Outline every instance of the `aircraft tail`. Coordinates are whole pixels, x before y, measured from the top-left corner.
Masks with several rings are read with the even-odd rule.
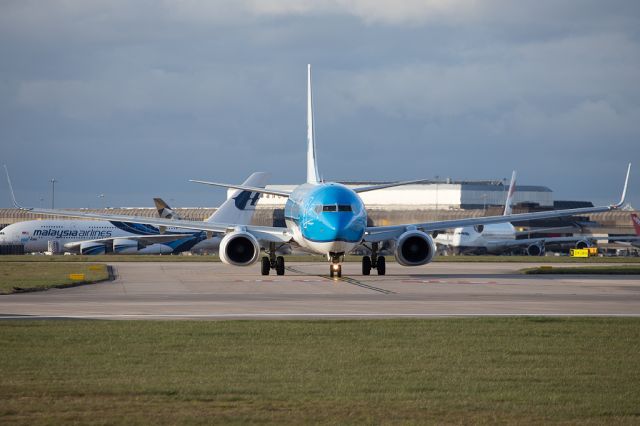
[[[317,164],[317,160],[315,146],[315,134],[314,129],[313,108],[311,82],[311,65],[308,64],[307,98],[307,183],[315,184],[320,183],[320,181]]]
[[[248,190],[237,189],[218,209],[215,213],[208,218],[205,222],[222,223],[231,223],[241,225],[250,224],[256,209],[256,205],[262,193]],[[269,173],[261,172],[255,172],[248,177],[241,186],[260,188],[264,188],[270,175]]]
[[[634,213],[630,215],[633,223],[636,235],[640,236],[640,219],[637,215],[637,214]]]
[[[510,215],[512,214],[512,210],[513,200],[515,190],[516,182],[516,173],[515,169],[512,173],[511,181],[505,203],[505,207],[503,215],[505,216]]]
[[[161,218],[172,219],[180,220],[181,218],[163,199],[159,198],[154,198],[153,200],[159,215]]]

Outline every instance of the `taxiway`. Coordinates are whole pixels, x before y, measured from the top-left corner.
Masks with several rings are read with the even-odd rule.
[[[0,296],[0,318],[23,318],[170,319],[202,318],[216,319],[247,318],[338,318],[543,315],[562,316],[640,316],[640,276],[610,276],[522,275],[517,271],[533,265],[508,263],[437,263],[415,268],[407,268],[389,262],[386,276],[361,276],[359,263],[344,263],[342,279],[331,279],[326,276],[328,266],[324,263],[290,263],[284,276],[259,276],[259,266],[240,268],[217,263],[180,263],[176,262],[140,263],[113,263],[117,278],[113,281],[78,287],[40,292]]]

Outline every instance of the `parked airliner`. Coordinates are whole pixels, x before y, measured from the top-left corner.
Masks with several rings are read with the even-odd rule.
[[[185,251],[217,250],[221,239],[217,236],[208,237],[205,230],[179,228],[164,225],[158,227],[148,224],[99,220],[32,220],[11,224],[0,231],[0,244],[22,244],[25,252],[46,252],[49,248],[49,243],[53,241],[58,251],[86,255],[93,255],[109,253],[122,254],[173,254]],[[219,207],[206,221],[210,222],[221,221],[232,221],[243,224],[249,224],[255,212],[255,203],[248,203],[243,200],[257,199],[257,194],[245,191],[237,190],[234,194]],[[168,205],[157,197],[154,201],[160,217],[175,220],[180,219]],[[246,185],[265,186],[269,174],[259,172],[251,175],[244,183]]]
[[[597,240],[608,239],[608,237],[583,236],[559,237],[517,238],[521,233],[509,222],[489,225],[479,225],[456,228],[452,234],[438,234],[435,239],[436,243],[447,247],[447,250],[457,254],[498,254],[513,251],[519,249],[524,249],[528,255],[536,256],[545,254],[545,247],[571,244],[577,248],[585,248],[594,246]],[[512,214],[512,206],[516,180],[516,171],[513,172],[503,214],[505,217]],[[549,231],[549,229],[537,229],[527,233]]]
[[[240,266],[252,265],[260,260],[261,249],[267,254],[261,260],[261,273],[267,275],[273,268],[279,276],[285,273],[284,258],[276,255],[278,248],[286,244],[324,255],[330,263],[330,276],[341,276],[341,266],[345,255],[357,248],[366,248],[370,254],[362,257],[362,274],[369,275],[373,267],[381,276],[386,273],[385,257],[379,255],[380,243],[393,242],[398,263],[405,266],[415,266],[427,264],[433,260],[436,248],[430,233],[461,227],[557,217],[612,210],[620,207],[624,201],[630,170],[629,166],[620,202],[614,205],[565,210],[453,220],[374,227],[367,226],[367,213],[359,193],[395,186],[419,182],[415,181],[351,188],[337,183],[321,181],[318,170],[314,134],[314,122],[311,83],[311,68],[309,64],[307,79],[307,181],[288,192],[247,185],[238,185],[201,181],[196,182],[256,193],[277,195],[287,198],[285,209],[285,227],[278,227],[247,225],[232,221],[223,220],[213,222],[179,221],[159,218],[153,219],[136,217],[19,207],[11,190],[15,206],[33,213],[40,214],[146,223],[158,226],[172,226],[205,231],[222,235],[219,254],[224,263]],[[254,203],[252,198],[236,200],[240,203]]]

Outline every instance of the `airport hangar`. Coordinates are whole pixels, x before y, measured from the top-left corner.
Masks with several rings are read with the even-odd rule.
[[[446,179],[427,181],[423,183],[384,189],[360,194],[367,208],[370,225],[383,226],[403,223],[422,222],[502,214],[509,184],[506,180],[482,181],[456,181]],[[602,236],[614,236],[635,234],[630,218],[633,208],[624,208],[623,210],[591,214],[584,216],[541,221],[516,223],[514,225],[525,230],[531,227],[557,228],[553,235],[583,234]],[[592,206],[591,202],[554,200],[553,191],[546,186],[517,185],[514,195],[514,213]],[[283,210],[285,198],[263,193],[257,205],[257,210],[253,223],[259,225],[284,226]],[[53,218],[29,213],[20,209],[0,209],[0,229],[10,224],[23,221]],[[131,208],[78,209],[84,211],[153,217],[157,216],[156,208]],[[216,208],[177,208],[171,206],[183,219],[204,220],[214,212]],[[379,182],[342,182],[351,187],[383,183]],[[296,185],[267,185],[269,189],[291,190]],[[149,205],[154,194],[149,195]],[[228,195],[235,191],[229,190]]]

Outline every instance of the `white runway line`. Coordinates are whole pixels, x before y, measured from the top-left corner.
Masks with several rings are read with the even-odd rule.
[[[259,313],[257,314],[110,314],[88,315],[0,315],[0,320],[33,319],[101,319],[172,318],[256,318],[350,318],[431,318],[480,317],[640,317],[640,314],[599,313],[595,314],[573,313],[489,313],[480,313],[438,314],[374,313],[300,313]]]

